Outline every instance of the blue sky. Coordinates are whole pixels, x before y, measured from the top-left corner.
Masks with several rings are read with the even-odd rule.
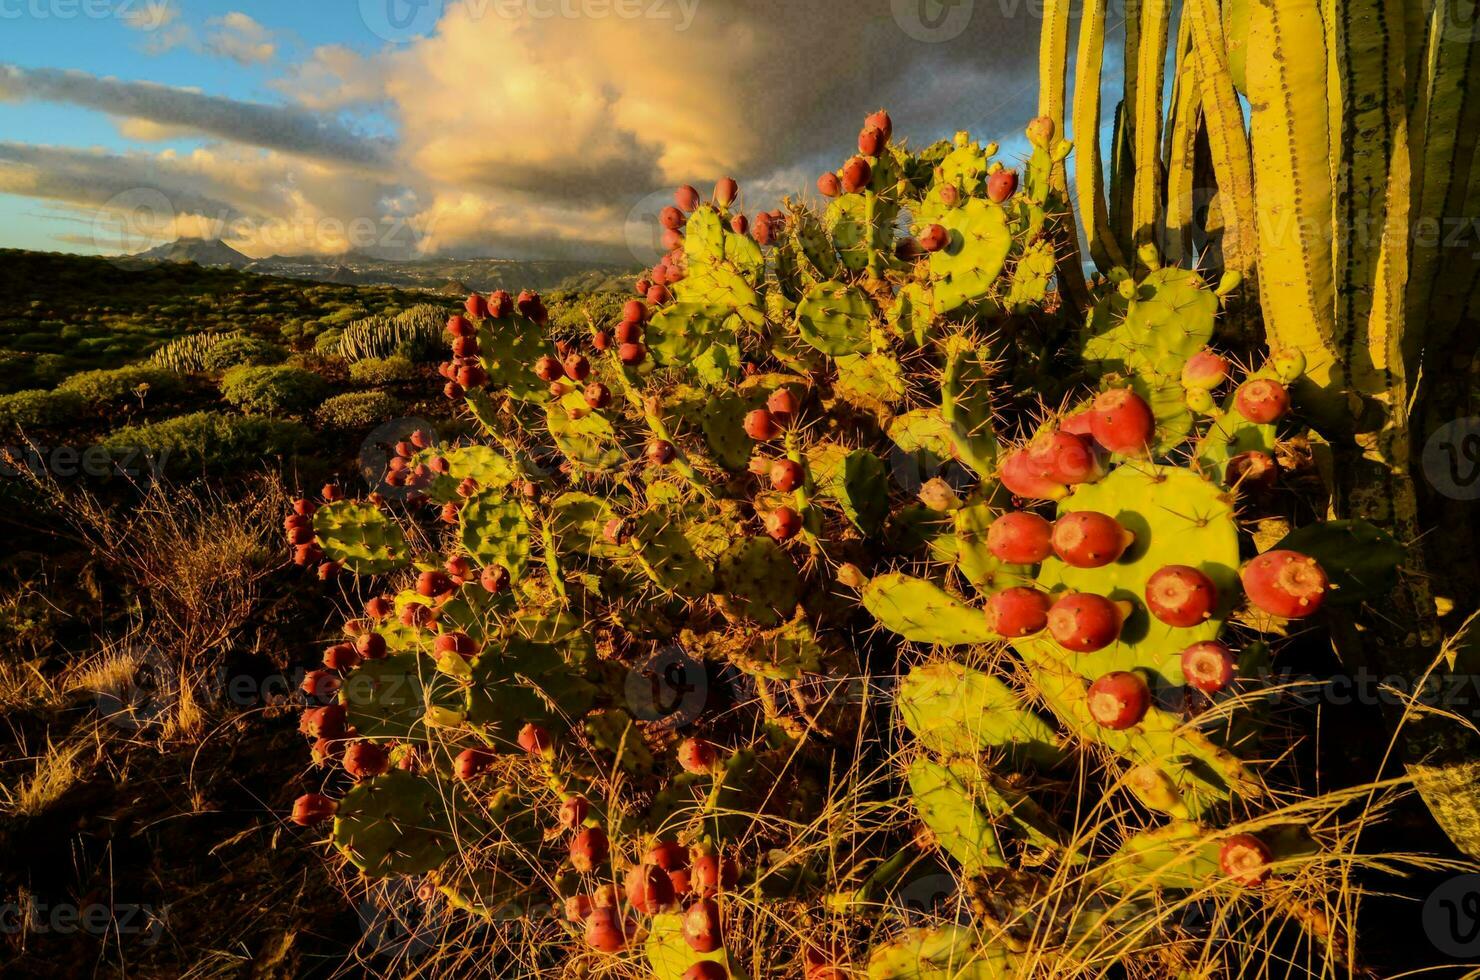
[[[914,21],[899,0],[871,0],[849,18],[794,0],[303,0],[0,0],[0,246],[99,252],[130,250],[186,234],[218,234],[249,254],[367,251],[645,259],[642,229],[675,184],[736,176],[757,207],[809,188],[819,171],[842,163],[864,114],[886,104],[896,116],[896,131],[918,145],[964,128],[1012,153],[1022,148],[1021,127],[1035,110],[1037,22],[1031,4],[958,0],[951,23]],[[410,31],[396,32],[385,18],[398,13],[416,15]]]

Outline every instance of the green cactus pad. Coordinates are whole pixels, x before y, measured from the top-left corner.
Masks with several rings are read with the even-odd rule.
[[[877,576],[865,586],[862,596],[863,605],[883,626],[913,642],[952,645],[986,644],[1001,639],[989,630],[982,612],[966,604],[931,582],[900,573]]]
[[[568,665],[557,647],[514,638],[498,648],[489,648],[473,662],[465,710],[467,722],[500,737],[502,749],[516,750],[515,735],[525,723],[565,726],[569,719],[581,717],[594,703],[595,688]]]
[[[872,352],[871,322],[873,306],[868,296],[856,287],[830,281],[816,284],[807,291],[797,309],[797,325],[801,339],[824,354],[834,356]]]
[[[422,719],[428,707],[435,706],[460,711],[462,696],[454,681],[434,670],[431,661],[415,653],[400,653],[378,660],[365,661],[344,679],[340,692],[340,700],[346,707],[346,722],[360,737],[370,739],[405,739],[423,735]]]
[[[645,332],[646,344],[658,367],[685,367],[698,360],[716,345],[727,346],[732,349],[726,360],[738,364],[739,356],[735,344],[735,330],[726,326],[732,313],[729,308],[681,302],[667,306],[654,315],[648,324]]]
[[[480,489],[502,489],[520,478],[519,470],[502,454],[489,446],[469,445],[444,451],[430,450],[418,455],[427,457],[439,455],[449,462],[449,472],[436,476],[427,492],[432,499],[443,503],[462,499],[457,490],[463,480],[471,478],[477,482]]]
[[[470,497],[459,512],[459,539],[465,553],[480,566],[501,565],[516,579],[523,573],[530,551],[530,533],[528,523],[521,504],[501,491],[489,490]]]
[[[541,356],[551,353],[544,333],[539,325],[520,315],[512,314],[505,318],[484,320],[478,325],[479,362],[488,374],[488,390],[502,392],[518,400],[544,402],[550,399],[548,386],[534,374],[535,364]]]
[[[615,756],[622,767],[630,773],[647,773],[654,768],[655,760],[629,714],[622,709],[611,709],[588,716],[585,722],[585,729],[590,738],[601,748]]]
[[[1006,303],[1009,312],[1020,315],[1029,313],[1043,304],[1056,269],[1056,259],[1052,241],[1041,239],[1029,245],[1014,266]]]
[[[835,389],[839,397],[885,418],[906,395],[906,387],[899,361],[888,354],[875,353],[867,355],[846,355],[836,358],[838,373]]]
[[[654,583],[666,591],[695,599],[714,590],[714,577],[710,564],[700,557],[695,542],[691,541],[680,515],[672,507],[647,511],[634,521],[631,545],[640,565]]]
[[[654,980],[682,980],[687,971],[698,962],[709,961],[726,965],[731,977],[741,980],[746,975],[723,948],[704,954],[695,952],[684,938],[682,915],[673,913],[658,913],[652,917],[644,950]]]
[[[793,215],[796,241],[802,254],[813,272],[822,280],[829,280],[838,274],[839,262],[831,241],[818,220],[811,212],[803,210],[794,210]]]
[[[935,309],[938,314],[949,313],[965,305],[979,303],[988,297],[1002,270],[1013,243],[1013,236],[1002,206],[980,198],[969,198],[960,207],[933,209],[921,215],[919,223],[938,223],[950,233],[949,245],[931,255],[928,261],[932,280]]]
[[[942,400],[941,417],[946,423],[957,457],[981,476],[989,476],[995,469],[998,444],[992,425],[993,413],[988,366],[981,361],[977,343],[963,333],[949,337],[944,344],[944,365],[941,386]]]
[[[1406,550],[1388,533],[1363,520],[1337,520],[1312,524],[1294,531],[1276,545],[1277,549],[1291,550],[1315,558],[1327,574],[1332,588],[1326,601],[1334,605],[1352,605],[1387,597],[1397,585],[1399,567],[1407,556]]]
[[[1119,561],[1097,569],[1074,569],[1052,556],[1041,565],[1038,580],[1040,587],[1052,593],[1066,588],[1132,602],[1135,607],[1115,645],[1085,657],[1067,659],[1095,677],[1110,671],[1140,669],[1147,672],[1153,685],[1180,687],[1185,681],[1180,668],[1180,652],[1192,643],[1216,639],[1240,594],[1238,532],[1233,506],[1225,490],[1189,469],[1144,464],[1119,466],[1098,483],[1080,485],[1058,505],[1060,515],[1078,511],[1098,511],[1114,517],[1136,537]],[[1167,627],[1146,610],[1144,594],[1147,581],[1158,569],[1175,564],[1192,565],[1206,574],[1215,585],[1220,599],[1211,619],[1193,628]],[[1042,636],[1024,642],[1049,644],[1057,656],[1065,653]]]
[[[841,195],[829,205],[823,219],[845,268],[853,272],[862,272],[869,269],[881,270],[890,260],[893,243],[893,231],[899,208],[874,192]],[[883,178],[884,174],[875,174],[876,178]]]
[[[928,750],[950,756],[973,756],[988,750],[1001,750],[1020,761],[1050,768],[1063,760],[1063,752],[1055,745],[1057,734],[1049,723],[1025,708],[1017,692],[997,678],[951,661],[912,668],[901,682],[896,698],[905,725]]]
[[[912,802],[918,815],[934,835],[941,848],[959,863],[966,875],[975,875],[986,868],[1006,867],[990,818],[977,805],[973,794],[952,769],[922,756],[911,764],[908,775]]]
[[[457,850],[445,792],[456,792],[418,776],[394,770],[358,784],[341,799],[330,838],[346,859],[370,878],[421,874],[434,870]]]
[[[1202,890],[1226,878],[1219,864],[1219,851],[1227,832],[1210,831],[1191,822],[1177,821],[1170,825],[1131,836],[1096,867],[1093,878],[1125,895],[1157,890]],[[1259,836],[1270,848],[1273,861],[1289,860],[1319,851],[1305,826],[1298,824],[1283,824],[1261,830]]]
[[[605,528],[617,515],[607,500],[579,492],[566,492],[550,502],[550,527],[561,553],[574,553],[604,558],[614,558],[630,553],[626,545],[614,544],[606,540]]]
[[[867,966],[867,980],[1009,980],[1028,975],[1029,965],[1023,957],[998,947],[978,947],[978,934],[969,926],[949,924],[943,926],[909,929],[892,940],[871,950]]]
[[[767,394],[759,391],[718,391],[701,407],[700,426],[711,454],[722,466],[736,471],[745,469],[756,446],[743,429],[744,418],[751,411],[765,404]]]
[[[546,412],[547,425],[552,439],[560,450],[572,463],[596,471],[608,470],[620,464],[623,458],[611,423],[599,412],[592,410],[582,394],[572,391],[547,405]]]
[[[324,504],[313,514],[313,528],[320,546],[328,559],[339,562],[347,569],[357,574],[383,574],[405,566],[410,560],[410,549],[402,529],[387,515],[374,505],[344,500]]]
[[[899,290],[887,314],[887,321],[899,335],[911,339],[916,346],[924,346],[930,338],[935,319],[933,294],[927,284],[911,282]]]
[[[719,557],[714,570],[715,590],[724,596],[731,610],[766,626],[777,625],[792,615],[800,596],[801,582],[794,564],[781,547],[769,538],[751,538],[737,540]]]
[[[937,407],[913,410],[896,417],[888,428],[888,437],[902,453],[913,456],[921,482],[933,475],[946,462],[955,458],[955,449],[950,427]]]

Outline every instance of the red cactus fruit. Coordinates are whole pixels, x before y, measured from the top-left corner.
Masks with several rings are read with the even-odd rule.
[[[743,428],[747,435],[755,441],[768,441],[777,437],[780,433],[780,428],[771,412],[766,409],[754,409],[744,417]]]
[[[1198,625],[1209,619],[1217,603],[1216,587],[1209,577],[1198,569],[1184,565],[1168,565],[1159,569],[1150,576],[1145,587],[1145,598],[1148,609],[1159,621],[1171,626],[1185,628]]]
[[[311,747],[311,757],[315,765],[323,765],[342,756],[344,751],[344,744],[343,740],[317,739]]]
[[[1052,548],[1059,558],[1072,567],[1081,568],[1098,568],[1117,561],[1135,538],[1124,526],[1108,515],[1094,511],[1077,511],[1061,516],[1055,524],[1052,533]]]
[[[715,854],[704,854],[693,859],[691,869],[691,884],[695,893],[701,897],[710,897],[734,887],[739,878],[739,867],[732,859],[721,859]]]
[[[659,215],[659,221],[663,228],[674,230],[682,228],[686,221],[686,217],[683,211],[673,205],[663,207]]]
[[[670,872],[688,868],[688,852],[674,840],[661,840],[656,842],[649,848],[644,857],[645,863],[655,865],[664,870]]]
[[[959,204],[962,196],[959,188],[953,184],[945,184],[940,187],[939,194],[942,203],[949,207],[954,207]]]
[[[884,134],[884,143],[894,138],[894,120],[890,117],[888,109],[881,109],[877,112],[870,113],[863,121],[864,126],[871,126]]]
[[[1107,473],[1104,461],[1090,438],[1059,430],[1044,433],[1034,438],[1027,448],[1029,463],[1036,475],[1056,483],[1075,485],[1098,481]]]
[[[585,356],[577,353],[567,357],[562,366],[567,377],[576,382],[582,382],[589,376],[591,368],[589,361]]]
[[[460,315],[455,315],[447,322],[447,330],[453,337],[470,337],[476,335],[476,328],[464,317]],[[486,314],[486,304],[484,310]]]
[[[675,193],[674,201],[676,206],[683,212],[691,212],[697,209],[701,200],[698,190],[690,185],[684,185],[679,187]]]
[[[603,537],[609,544],[622,544],[626,537],[626,522],[621,518],[612,518],[603,526]]]
[[[800,464],[790,459],[779,459],[772,464],[769,471],[770,480],[774,489],[783,492],[791,492],[803,483],[804,471]]]
[[[1018,449],[1008,454],[999,471],[999,479],[1003,486],[1016,496],[1032,499],[1057,500],[1067,495],[1068,487],[1057,481],[1043,477],[1035,469],[1026,449]]]
[[[317,505],[311,501],[305,498],[298,498],[293,501],[292,507],[293,513],[300,516],[310,517],[317,511]]]
[[[1055,641],[1061,646],[1074,652],[1087,653],[1106,648],[1118,638],[1123,621],[1123,613],[1118,605],[1105,597],[1091,593],[1069,593],[1055,601],[1048,614],[1048,629]]]
[[[622,322],[644,324],[649,318],[649,308],[643,300],[629,300],[624,305],[623,309]]]
[[[600,409],[608,407],[613,399],[610,389],[599,381],[587,386],[584,393],[585,400],[592,409]]]
[[[1240,574],[1243,587],[1250,601],[1262,611],[1284,618],[1299,618],[1311,615],[1319,609],[1330,586],[1327,575],[1315,559],[1290,550],[1273,550],[1258,556],[1245,564]]]
[[[671,463],[676,457],[677,452],[675,446],[667,440],[658,439],[650,442],[646,451],[646,457],[651,464],[661,466]]]
[[[1089,713],[1095,722],[1101,726],[1113,730],[1123,730],[1138,724],[1145,716],[1150,706],[1150,691],[1145,681],[1139,674],[1128,671],[1113,671],[1098,678],[1089,688],[1086,703]]]
[[[335,703],[308,709],[303,712],[299,728],[310,737],[336,739],[344,737],[346,733],[346,710],[342,705]]]
[[[553,746],[553,739],[551,733],[542,726],[532,722],[524,725],[518,733],[517,738],[518,743],[525,752],[531,755],[545,755],[551,753]]]
[[[619,344],[639,343],[643,337],[643,325],[641,321],[623,321],[617,327],[615,336]]]
[[[817,186],[819,193],[828,198],[833,198],[842,193],[841,181],[836,173],[826,172],[818,177]]]
[[[651,287],[647,296],[647,301],[651,304],[657,306],[661,306],[670,302],[672,298],[672,294],[668,288],[664,285],[655,284]],[[677,282],[682,277],[675,277],[670,273],[670,282]]]
[[[801,518],[797,511],[787,506],[777,508],[766,517],[764,522],[768,534],[777,541],[786,541],[794,537],[800,532],[802,524]]]
[[[417,592],[424,597],[435,598],[451,593],[454,587],[452,581],[444,572],[435,570],[421,572],[417,581]]]
[[[738,183],[732,178],[727,176],[720,179],[716,184],[714,191],[714,201],[723,207],[728,207],[737,199],[739,191]]]
[[[610,331],[602,329],[595,332],[592,339],[593,346],[597,351],[604,352],[612,347],[614,340],[613,335]]]
[[[476,356],[480,350],[476,338],[469,336],[459,336],[454,338],[450,348],[455,358],[463,358]]]
[[[1283,385],[1272,379],[1255,379],[1247,382],[1236,391],[1234,403],[1237,411],[1247,419],[1257,424],[1270,424],[1276,422],[1288,412],[1290,405],[1288,393]]]
[[[672,882],[667,872],[655,865],[646,864],[631,868],[625,878],[625,890],[628,901],[632,906],[645,914],[651,915],[659,913],[674,903],[675,894]]]
[[[627,945],[629,925],[621,916],[618,909],[611,907],[598,907],[592,909],[587,917],[585,938],[589,945],[601,952],[614,953],[623,949]]]
[[[731,220],[730,225],[733,232],[740,235],[744,235],[748,233],[750,225],[746,216],[742,214],[735,214]]]
[[[1016,193],[1018,184],[1018,174],[1015,170],[1002,169],[993,173],[988,177],[987,186],[987,192],[989,199],[999,204],[1008,200]]]
[[[469,316],[479,319],[486,317],[488,312],[488,307],[485,298],[477,293],[470,294],[465,303],[465,308]]]
[[[564,912],[567,920],[573,923],[584,923],[594,907],[589,895],[580,894],[566,898],[564,905]]]
[[[682,768],[687,772],[694,774],[711,774],[719,762],[719,750],[711,743],[699,737],[691,737],[683,740],[677,748],[677,758]]]
[[[520,293],[515,302],[515,306],[520,314],[538,324],[542,324],[546,321],[548,314],[539,294],[529,290],[525,290]]]
[[[722,945],[722,932],[720,912],[718,904],[710,898],[702,898],[695,901],[684,914],[682,931],[685,940],[692,949],[700,953],[712,953]]]
[[[768,213],[763,212],[755,219],[753,230],[753,238],[759,245],[766,246],[773,244],[775,237],[775,224]]]
[[[1272,489],[1278,480],[1279,470],[1277,463],[1269,454],[1254,449],[1235,455],[1227,462],[1226,479],[1230,486],[1243,490],[1262,492]]]
[[[856,193],[868,187],[872,180],[872,168],[868,161],[862,157],[851,158],[842,170],[842,188],[849,193]]]
[[[1215,389],[1227,379],[1229,371],[1229,363],[1226,358],[1209,349],[1204,349],[1191,356],[1183,367],[1181,382],[1186,389],[1211,391]]]
[[[317,792],[299,796],[294,803],[290,820],[299,825],[306,827],[315,825],[331,819],[337,810],[337,802]]]
[[[479,387],[487,382],[487,372],[479,365],[466,365],[457,369],[455,382],[465,389]]]
[[[584,824],[589,815],[590,805],[585,796],[575,795],[564,801],[559,809],[558,816],[558,821],[561,827],[570,830],[575,830]]]
[[[559,360],[550,355],[544,355],[537,360],[534,366],[534,372],[539,379],[547,383],[555,382],[564,376],[564,369]]]
[[[357,779],[363,779],[381,775],[389,769],[390,760],[389,751],[379,743],[360,741],[352,744],[344,751],[343,766],[348,774]]]
[[[1225,644],[1214,641],[1206,641],[1189,645],[1180,655],[1180,666],[1188,685],[1206,694],[1212,695],[1221,691],[1233,681],[1237,666],[1236,660],[1232,652]]]
[[[1052,524],[1039,515],[1024,511],[1017,511],[1004,514],[995,520],[988,530],[986,542],[988,550],[999,559],[1010,564],[1033,564],[1043,561],[1052,551],[1051,541],[1053,530]]]
[[[492,751],[478,746],[461,751],[454,759],[453,768],[454,774],[459,780],[468,781],[482,775],[491,768],[496,758]]]
[[[886,141],[883,132],[872,126],[866,126],[859,134],[857,145],[860,153],[868,157],[878,157],[883,149]]]
[[[1268,878],[1273,855],[1268,845],[1254,835],[1245,833],[1231,836],[1221,844],[1219,854],[1219,865],[1223,872],[1238,883],[1250,887],[1256,887],[1264,883]]]
[[[701,960],[690,966],[682,975],[681,980],[729,980],[731,974],[726,966],[716,961],[710,960]]]
[[[469,660],[478,654],[478,646],[467,634],[460,631],[452,631],[438,635],[434,644],[434,649],[438,657],[449,654],[455,654]]]
[[[362,655],[356,651],[356,647],[346,643],[340,643],[329,647],[324,651],[323,660],[324,666],[333,670],[345,671],[353,669],[361,662]],[[365,634],[369,636],[379,634]]]
[[[472,564],[466,556],[457,555],[448,559],[444,564],[444,569],[455,584],[460,585],[472,577]]]
[[[465,394],[465,390],[460,384],[455,381],[449,381],[443,388],[443,396],[450,400],[457,400],[463,398]]]
[[[950,234],[948,230],[939,224],[931,224],[918,237],[918,241],[922,249],[928,253],[938,252],[946,247],[950,241]]]
[[[799,406],[797,397],[789,388],[783,387],[775,390],[768,398],[766,407],[778,421],[786,421],[797,412]]]
[[[1155,432],[1155,418],[1149,405],[1131,389],[1113,389],[1098,395],[1092,404],[1090,422],[1094,439],[1111,452],[1129,455],[1143,455]]]
[[[330,670],[324,669],[310,671],[306,674],[300,686],[303,693],[312,698],[323,699],[331,697],[339,690],[341,683],[339,676]]]
[[[488,298],[488,309],[490,318],[501,319],[509,316],[514,311],[514,302],[512,296],[506,291],[501,289],[494,292]]]
[[[570,856],[573,867],[579,872],[585,873],[590,872],[606,860],[609,852],[608,837],[601,827],[585,827],[574,836],[570,848]]]
[[[1050,596],[1034,588],[1019,586],[1006,589],[991,596],[984,607],[988,626],[994,632],[1006,638],[1020,638],[1041,631],[1046,625],[1051,603]]]
[[[422,627],[430,623],[433,617],[433,611],[426,605],[419,603],[409,603],[402,609],[399,619],[404,626]]]
[[[634,285],[634,291],[640,297],[645,296],[652,283],[648,278],[638,278]]]
[[[495,565],[484,568],[480,576],[480,584],[488,594],[498,594],[507,590],[509,586],[510,578],[508,570],[502,566]]]
[[[387,654],[387,643],[383,634],[372,632],[368,632],[358,637],[355,643],[355,650],[358,656],[368,660],[378,660],[384,658]]]
[[[646,357],[647,352],[645,346],[639,343],[622,343],[619,348],[619,357],[624,365],[632,366],[642,363]]]

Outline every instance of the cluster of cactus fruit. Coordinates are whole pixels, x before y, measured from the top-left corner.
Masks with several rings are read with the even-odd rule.
[[[871,936],[901,875],[921,861],[949,856],[978,919],[903,930],[863,954],[810,934],[785,969],[809,978],[1019,976],[1023,921],[1050,882],[1074,881],[1065,921],[1025,927],[1054,934],[1048,972],[1071,975],[1108,934],[1119,956],[1165,944],[1156,895],[1223,891],[1251,904],[1320,845],[1308,827],[1257,819],[1263,784],[1248,762],[1265,733],[1257,680],[1270,652],[1262,639],[1378,575],[1318,524],[1255,552],[1237,511],[1278,507],[1279,451],[1299,432],[1286,391],[1304,372],[1300,357],[1276,353],[1244,377],[1210,347],[1223,284],[1141,252],[1142,277],[1121,270],[1092,284],[1093,306],[1081,324],[1052,307],[1056,218],[1066,207],[1049,176],[1070,151],[1046,120],[1034,120],[1021,174],[965,135],[911,152],[882,111],[868,118],[854,158],[818,180],[823,210],[796,201],[747,219],[735,181],[721,180],[708,203],[686,186],[660,216],[667,251],[615,323],[592,323],[589,336],[553,336],[537,294],[474,296],[450,323],[445,395],[464,403],[487,439],[448,447],[422,431],[395,446],[383,481],[368,500],[299,500],[284,524],[297,561],[357,592],[362,607],[305,682],[303,726],[326,784],[293,806],[299,825],[331,823],[330,841],[366,877],[414,876],[461,913],[488,918],[558,896],[570,936],[611,956],[641,956],[662,980],[750,976],[749,951],[725,939],[741,904],[791,902],[797,924],[852,908]],[[1027,787],[1074,785],[1073,760],[1095,759],[1100,799],[1132,799],[1141,825],[1084,833]],[[846,799],[847,850],[795,839],[832,807],[831,774],[857,770],[870,752],[898,762],[895,782]],[[684,710],[665,711],[648,692],[663,663],[682,665]],[[1029,384],[1048,365],[1066,382],[1052,411]],[[899,678],[882,705],[858,679]],[[913,808],[905,826],[886,803],[903,791]]]

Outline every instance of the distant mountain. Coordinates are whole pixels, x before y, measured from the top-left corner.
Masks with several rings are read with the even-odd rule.
[[[219,240],[182,239],[140,254],[136,258],[153,261],[194,262],[203,266],[227,266],[256,274],[343,284],[392,287],[458,294],[506,289],[514,293],[526,288],[535,290],[624,288],[638,270],[608,263],[555,260],[474,259],[433,257],[409,260],[382,259],[355,251],[341,255],[277,255],[254,261]]]
[[[253,260],[221,241],[196,238],[181,238],[172,243],[162,245],[138,254],[137,258],[149,260],[172,262],[190,262],[207,267],[230,267],[236,269],[243,269],[252,264]]]

